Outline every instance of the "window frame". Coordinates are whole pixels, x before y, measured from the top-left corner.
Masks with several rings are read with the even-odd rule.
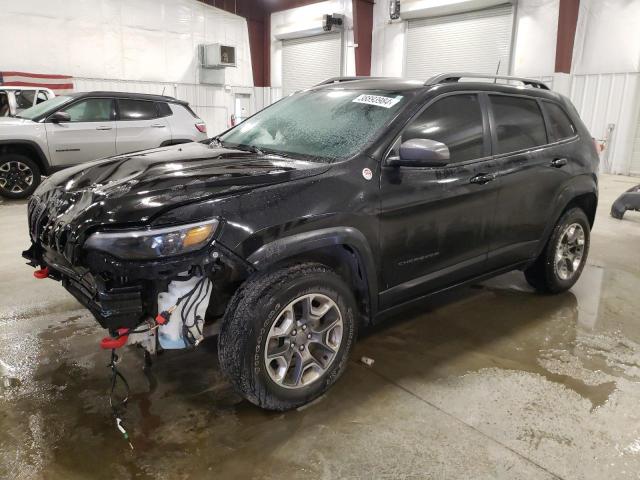
[[[547,131],[547,139],[550,145],[562,143],[575,140],[579,137],[578,129],[575,123],[565,108],[558,102],[546,99],[539,99],[540,108],[542,112],[544,118]],[[559,108],[569,121],[576,133],[574,135],[557,140],[551,142],[551,121],[547,111],[544,107],[545,103],[554,105]]]
[[[24,87],[22,88],[17,88],[13,90],[13,93],[16,104],[16,111],[19,107],[21,110],[25,110],[35,105],[36,105],[37,94],[38,90],[33,88],[28,87]],[[30,106],[26,107],[22,107],[18,106],[18,97],[24,93],[22,92],[33,92],[34,96]],[[20,95],[17,94],[19,93]]]
[[[551,144],[549,134],[549,129],[544,112],[540,103],[540,98],[524,95],[512,94],[500,92],[487,92],[487,107],[489,112],[490,124],[492,147],[492,151],[495,152],[494,158],[501,158],[525,153],[537,150]],[[546,140],[543,144],[503,153],[498,153],[498,143],[496,121],[493,106],[489,97],[490,95],[520,98],[535,102],[543,122]]]
[[[492,151],[497,152],[497,133],[494,112],[488,95],[497,95],[523,98],[535,101],[542,115],[544,123],[546,135],[546,143],[538,146],[505,153],[495,154],[492,158],[502,158],[515,155],[520,155],[543,148],[569,142],[576,141],[580,137],[576,124],[563,106],[558,102],[548,99],[522,94],[516,94],[500,92],[485,92],[490,123],[490,127],[492,147]],[[546,112],[541,103],[546,102],[551,103],[559,107],[567,116],[576,129],[577,133],[573,136],[556,141],[551,141],[550,128],[550,123]]]
[[[54,123],[49,120],[52,115],[59,112],[63,112],[67,109],[81,102],[94,99],[101,100],[111,100],[111,105],[110,120],[96,120],[77,122],[70,121],[64,123],[93,123],[110,122],[115,121],[115,107],[115,97],[88,96],[86,97],[79,98],[67,103],[62,105],[54,111],[46,115],[43,122],[50,123]]]
[[[156,120],[160,118],[166,118],[161,116],[157,105],[157,101],[137,98],[127,98],[117,97],[115,99],[116,121],[120,122],[141,121],[149,121]],[[153,104],[153,108],[155,112],[155,117],[139,119],[121,118],[120,100],[130,101],[143,102],[147,102]]]
[[[485,91],[481,90],[459,90],[438,95],[428,100],[405,123],[400,131],[393,139],[385,150],[383,158],[382,166],[386,168],[399,168],[413,170],[423,170],[428,169],[432,170],[452,168],[488,161],[492,159],[493,147],[490,131],[490,121],[488,113],[488,98]],[[395,146],[400,141],[405,131],[421,114],[438,101],[454,95],[477,95],[481,111],[483,127],[483,156],[476,159],[471,159],[459,162],[450,163],[442,166],[421,166],[417,167],[407,166],[389,166],[388,160]]]

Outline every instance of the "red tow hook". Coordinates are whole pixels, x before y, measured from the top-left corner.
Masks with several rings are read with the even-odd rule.
[[[49,274],[49,267],[45,267],[34,271],[33,274],[35,278],[39,279],[43,279],[48,278]]]
[[[129,329],[125,328],[121,328],[116,331],[118,335],[116,338],[110,337],[104,337],[101,341],[99,346],[103,349],[116,349],[120,348],[126,344],[128,340],[128,336]]]

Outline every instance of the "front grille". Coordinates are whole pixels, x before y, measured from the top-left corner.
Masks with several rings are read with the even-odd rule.
[[[71,199],[65,199],[59,195],[57,196],[48,196],[48,198],[40,198],[33,195],[28,204],[28,216],[29,232],[32,242],[38,244],[43,247],[54,250],[61,254],[65,253],[69,226],[61,218],[71,203]]]

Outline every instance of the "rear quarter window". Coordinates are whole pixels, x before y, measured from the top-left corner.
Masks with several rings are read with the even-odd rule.
[[[171,116],[173,113],[171,109],[167,103],[163,102],[157,102],[156,105],[158,112],[158,113],[160,117],[164,117]]]
[[[533,99],[503,95],[490,95],[490,99],[494,118],[497,141],[497,154],[503,154],[536,147],[547,143],[547,138],[544,120],[537,101]]]
[[[557,104],[545,101],[542,105],[545,112],[548,123],[548,127],[550,140],[553,142],[572,137],[577,134],[577,130],[575,126],[563,109]]]

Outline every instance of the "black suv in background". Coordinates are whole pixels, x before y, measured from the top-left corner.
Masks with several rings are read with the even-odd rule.
[[[220,325],[218,343],[221,368],[241,395],[263,408],[283,410],[302,405],[323,393],[343,372],[359,326],[374,324],[404,305],[449,288],[519,268],[537,290],[556,294],[573,286],[585,265],[596,208],[598,157],[590,135],[570,102],[535,80],[498,77],[506,82],[459,81],[470,74],[448,74],[420,82],[396,79],[337,78],[279,101],[210,141],[163,148],[114,157],[59,172],[41,184],[29,204],[29,225],[32,245],[24,254],[38,270],[36,276],[57,279],[111,332],[114,347],[126,341],[140,343],[150,350],[198,345],[209,325]]]

